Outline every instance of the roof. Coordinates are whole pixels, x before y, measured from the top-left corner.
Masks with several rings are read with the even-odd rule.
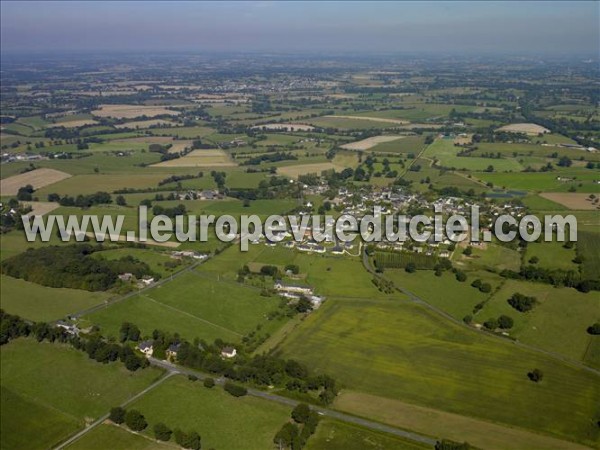
[[[153,341],[147,340],[149,341],[143,341],[139,343],[138,348],[141,350],[143,350],[154,347],[153,346]]]

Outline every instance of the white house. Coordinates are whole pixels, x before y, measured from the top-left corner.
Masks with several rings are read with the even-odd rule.
[[[137,349],[139,350],[147,356],[152,356],[153,352],[153,345],[152,341],[143,341],[138,344]]]
[[[228,347],[224,347],[221,351],[221,356],[225,358],[232,358],[236,356],[237,355],[237,351],[235,348],[227,346]]]

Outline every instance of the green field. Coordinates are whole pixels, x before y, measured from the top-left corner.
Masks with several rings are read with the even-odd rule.
[[[437,165],[449,168],[462,169],[473,171],[483,171],[491,165],[496,172],[515,171],[522,170],[523,167],[515,160],[511,158],[496,159],[477,157],[465,156],[461,157],[456,155],[462,148],[454,146],[453,139],[444,138],[435,140],[432,144],[428,146],[423,154],[423,158],[438,159]]]
[[[595,291],[585,294],[569,288],[555,288],[549,285],[512,280],[508,280],[501,288],[475,317],[473,321],[480,322],[504,314],[513,318],[515,325],[508,333],[520,341],[548,351],[563,355],[574,360],[580,360],[600,369],[600,357],[596,359],[586,354],[588,347],[593,339],[598,339],[586,333],[586,328],[596,320],[600,320],[600,297]],[[539,304],[527,313],[521,313],[511,307],[506,301],[516,292],[535,297]]]
[[[0,288],[1,296],[0,307],[10,314],[15,314],[27,319],[35,321],[53,321],[63,318],[69,314],[85,309],[104,302],[112,296],[108,293],[102,292],[91,292],[74,289],[62,288],[52,288],[3,275],[0,276],[1,284]]]
[[[573,270],[577,273],[580,267],[572,261],[576,256],[575,248],[567,249],[563,247],[564,243],[556,241],[551,242],[533,242],[528,244],[524,258],[524,264],[530,264],[529,261],[533,256],[539,258],[539,262],[534,266],[551,269]]]
[[[600,234],[588,231],[579,231],[578,236],[577,253],[583,257],[582,274],[584,279],[598,279],[600,276]]]
[[[316,433],[310,438],[306,447],[307,450],[320,450],[324,449],[331,450],[413,450],[431,448],[427,446],[414,443],[410,443],[394,436],[369,430],[358,426],[337,421],[330,419],[323,419],[319,424]]]
[[[217,338],[232,341],[239,341],[243,335],[251,331],[260,323],[263,327],[265,332],[272,331],[281,325],[281,322],[269,321],[266,317],[267,313],[277,309],[279,302],[279,297],[262,297],[259,289],[244,286],[234,282],[222,281],[195,270],[181,276],[173,281],[94,313],[85,318],[100,326],[107,335],[116,336],[123,321],[129,321],[139,326],[143,334],[149,335],[155,329],[177,333],[191,341],[197,337],[211,341]]]
[[[89,359],[86,354],[65,345],[35,342],[31,339],[21,338],[3,346],[0,353],[1,359],[2,413],[1,447],[8,449],[27,449],[48,448],[95,418],[104,414],[113,406],[122,403],[149,385],[160,376],[161,372],[155,369],[147,369],[133,373],[129,372],[119,363],[104,365]]]
[[[584,169],[571,168],[563,170],[557,170],[553,172],[539,173],[520,173],[516,172],[510,173],[489,173],[481,172],[473,175],[485,182],[490,182],[496,187],[519,190],[543,192],[567,192],[571,188],[575,188],[577,192],[588,193],[596,193],[600,192],[600,184],[595,183],[599,177],[597,173],[593,171]],[[561,181],[556,178],[559,177],[567,178],[571,181]]]
[[[354,390],[526,428],[589,444],[597,442],[599,430],[593,423],[599,412],[600,386],[598,375],[566,365],[541,354],[522,349],[450,323],[419,305],[395,302],[332,301],[326,303],[308,318],[284,341],[278,353],[283,356],[296,358],[307,363],[312,369],[332,374],[349,390]],[[546,373],[543,383],[537,384],[528,381],[526,373],[536,366]],[[530,414],[540,405],[544,405],[544,414]]]
[[[171,378],[163,384],[132,404],[131,408],[138,409],[147,419],[149,426],[145,433],[151,433],[151,427],[158,422],[162,422],[173,429],[194,430],[200,434],[203,448],[258,450],[271,449],[274,436],[281,427],[290,417],[291,407],[250,396],[235,398],[217,386],[211,389],[205,388],[201,382],[192,382],[181,376]]]
[[[152,438],[129,431],[124,425],[121,427],[108,423],[104,423],[94,429],[72,444],[66,447],[68,450],[104,450],[108,449],[115,450],[163,450],[172,449],[173,445],[159,442]]]

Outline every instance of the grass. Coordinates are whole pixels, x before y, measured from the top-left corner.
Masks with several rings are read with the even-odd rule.
[[[600,192],[600,185],[596,183],[598,176],[595,172],[585,169],[569,168],[571,169],[557,170],[553,172],[521,173],[523,172],[501,173],[477,173],[476,176],[485,182],[491,182],[496,187],[519,190],[543,192],[567,192],[571,187],[575,188],[577,192],[594,193]],[[557,177],[566,177],[572,179],[572,181],[560,181]]]
[[[198,272],[189,272],[171,282],[119,303],[86,317],[92,322],[99,325],[105,334],[116,336],[123,321],[130,321],[139,326],[143,334],[149,334],[155,329],[178,333],[191,341],[196,337],[211,341],[217,338],[233,341],[239,341],[243,335],[251,331],[260,323],[266,332],[280,326],[279,322],[268,321],[265,316],[269,312],[278,308],[279,297],[262,297],[259,290],[243,286],[234,282],[220,281],[209,276],[204,276]]]
[[[424,136],[407,136],[400,139],[389,142],[381,143],[367,150],[367,151],[375,153],[411,153],[418,154],[423,149],[425,138]]]
[[[552,241],[550,242],[533,242],[528,244],[524,258],[525,264],[529,264],[529,260],[534,256],[539,258],[539,262],[535,265],[543,268],[552,269],[572,270],[577,273],[579,269],[578,264],[571,262],[576,256],[575,248],[568,249],[564,248],[562,242]]]
[[[101,303],[110,298],[110,294],[103,292],[93,292],[64,288],[51,288],[3,275],[0,277],[1,283],[1,298],[0,305],[7,313],[14,314],[33,321],[52,321],[60,319],[71,313],[88,308]]]
[[[101,450],[110,449],[143,450],[163,450],[177,448],[171,445],[158,442],[145,436],[128,431],[125,426],[121,427],[108,423],[104,423],[92,430],[81,438],[65,448],[72,450]]]
[[[94,254],[95,257],[102,257],[108,260],[112,260],[119,259],[126,256],[131,256],[140,260],[148,264],[153,271],[160,273],[163,277],[182,269],[186,264],[186,260],[182,261],[182,264],[174,269],[165,267],[165,262],[175,262],[167,253],[160,251],[149,249],[127,248],[120,248],[118,249],[107,250]]]
[[[577,253],[583,256],[582,273],[584,279],[598,279],[600,276],[600,236],[596,233],[588,231],[579,231],[578,234]]]
[[[427,446],[408,442],[394,436],[383,433],[377,432],[355,425],[341,422],[330,419],[322,419],[319,424],[316,433],[309,439],[305,448],[308,450],[318,450],[322,449],[335,450],[412,450],[430,448]]]
[[[522,349],[450,323],[419,305],[395,302],[341,301],[330,300],[308,318],[284,342],[278,351],[281,356],[296,358],[306,363],[314,370],[331,374],[347,389],[408,402],[483,419],[522,427],[589,444],[598,441],[599,431],[593,420],[599,412],[600,385],[597,375],[563,364],[543,355]],[[540,385],[528,381],[526,373],[537,366],[546,374]],[[544,414],[531,414],[540,405],[544,405]]]
[[[36,342],[32,339],[21,338],[3,346],[1,352],[1,376],[3,411],[1,436],[3,448],[48,448],[65,438],[76,429],[107,412],[110,408],[127,400],[157,379],[161,372],[156,369],[147,369],[133,373],[129,372],[119,363],[104,365],[89,359],[86,354],[65,345]],[[44,425],[35,427],[40,428],[38,436],[28,425],[33,422]],[[33,446],[30,439],[37,441],[38,447]],[[57,425],[56,429],[52,428],[53,423]],[[12,411],[9,416],[5,411]]]
[[[557,288],[544,284],[512,280],[508,280],[476,316],[474,320],[480,322],[504,314],[513,318],[515,325],[508,333],[523,342],[539,348],[566,356],[572,359],[584,361],[588,346],[593,337],[586,333],[587,326],[592,324],[595,320],[600,319],[600,305],[598,299],[598,295],[593,292],[585,294],[569,288]],[[528,296],[534,296],[539,303],[531,312],[521,313],[512,308],[507,301],[516,291]],[[586,362],[596,367],[600,367],[600,358]]]
[[[271,448],[273,439],[278,430],[290,417],[291,407],[249,396],[234,398],[219,387],[211,389],[205,388],[201,382],[192,382],[183,377],[173,377],[135,402],[131,407],[139,410],[147,419],[149,426],[145,433],[151,433],[152,426],[160,421],[171,427],[197,431],[201,435],[203,448],[258,450]]]
[[[483,171],[491,165],[495,171],[500,171],[521,170],[522,166],[515,160],[511,158],[496,159],[466,156],[466,157],[456,156],[461,149],[460,147],[455,147],[452,139],[438,139],[428,146],[423,155],[424,158],[435,159],[439,160],[437,164],[444,167],[469,170],[474,171],[478,170]]]

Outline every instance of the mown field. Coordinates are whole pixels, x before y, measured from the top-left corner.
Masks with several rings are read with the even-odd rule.
[[[404,401],[533,430],[590,445],[597,441],[599,432],[595,424],[599,413],[600,386],[598,375],[559,362],[536,352],[528,351],[453,324],[418,305],[395,302],[337,301],[331,300],[310,316],[280,346],[278,354],[299,359],[315,370],[333,374],[346,389]],[[526,374],[534,368],[542,369],[546,377],[538,385],[529,381]],[[532,414],[540,405],[544,405],[544,414]]]
[[[427,446],[409,442],[388,434],[375,432],[358,426],[337,421],[330,419],[322,419],[319,424],[316,432],[309,440],[305,448],[308,450],[320,450],[324,449],[331,450],[413,450],[430,448]]]
[[[202,439],[202,448],[258,450],[271,449],[274,436],[281,427],[290,417],[291,407],[250,396],[235,398],[218,386],[211,389],[205,388],[201,382],[192,382],[182,376],[171,378],[132,404],[131,408],[137,409],[145,416],[150,426],[143,433],[151,436],[153,424],[162,422],[171,427],[198,432]]]
[[[0,307],[9,313],[15,314],[33,321],[53,321],[63,318],[69,314],[103,303],[111,297],[111,293],[99,292],[91,292],[74,289],[62,288],[52,288],[3,275],[0,276],[1,284],[0,290],[1,294]]]
[[[0,436],[2,449],[46,449],[64,439],[86,423],[106,413],[112,407],[125,401],[149,385],[161,375],[161,370],[147,369],[133,373],[129,372],[119,363],[104,365],[89,359],[86,354],[64,345],[37,342],[32,339],[21,338],[2,346],[0,353],[1,360],[2,412]]]
[[[149,335],[155,329],[176,333],[191,341],[196,337],[212,341],[217,338],[235,342],[239,341],[243,335],[253,330],[257,325],[261,324],[265,332],[272,331],[282,323],[266,319],[266,314],[277,309],[279,302],[279,297],[261,297],[259,289],[244,286],[234,282],[222,281],[215,277],[205,276],[201,272],[194,270],[170,282],[85,317],[90,322],[98,325],[106,335],[116,336],[123,321],[129,321],[139,326],[143,334]]]
[[[83,437],[65,448],[72,450],[103,450],[107,449],[118,450],[165,450],[174,448],[171,444],[163,443],[147,436],[131,432],[124,426],[120,427],[109,423],[104,423],[87,433]]]
[[[499,172],[512,171],[518,171],[524,169],[519,162],[511,158],[496,159],[467,156],[456,156],[462,148],[454,146],[453,139],[444,138],[435,140],[432,144],[428,146],[423,154],[423,158],[438,159],[437,165],[449,168],[464,169],[472,171],[481,171],[485,170],[491,165],[495,171]]]

